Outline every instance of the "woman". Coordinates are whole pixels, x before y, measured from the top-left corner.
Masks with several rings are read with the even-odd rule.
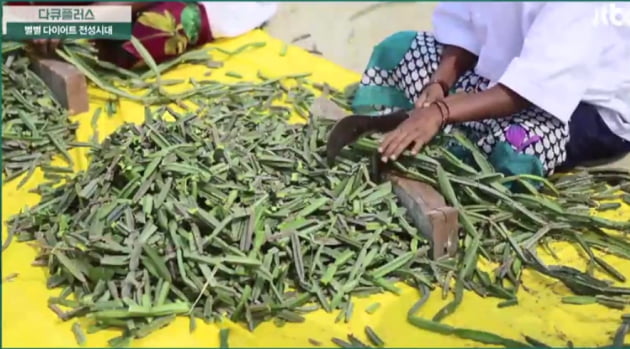
[[[47,3],[48,6],[79,5],[105,6],[110,5],[129,5],[132,10],[132,35],[140,40],[156,62],[160,63],[177,56],[191,48],[197,47],[218,38],[238,36],[259,26],[272,17],[277,8],[277,4],[272,2],[243,2],[239,3],[219,2],[97,2],[77,2],[73,3]],[[129,41],[96,40],[95,44],[99,51],[99,58],[112,62],[124,68],[129,68],[142,63],[141,56]],[[61,41],[57,39],[38,39],[33,41],[34,47],[43,55],[53,54]],[[23,5],[26,3],[14,3],[14,5]]]
[[[462,130],[481,147],[499,171],[511,174],[522,173],[548,175],[560,168],[567,168],[630,153],[630,43],[629,26],[620,25],[609,13],[628,13],[629,5],[616,3],[508,2],[459,3],[449,2],[438,4],[433,17],[434,34],[423,32],[403,32],[392,35],[376,46],[353,102],[353,107],[357,113],[385,114],[393,110],[410,109],[409,117],[396,129],[384,136],[379,150],[384,161],[395,159],[407,148],[416,153],[440,131]]]

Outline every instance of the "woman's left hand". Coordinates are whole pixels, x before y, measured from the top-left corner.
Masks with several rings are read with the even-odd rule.
[[[394,130],[386,134],[381,143],[379,150],[381,154],[383,162],[392,161],[397,159],[403,151],[413,143],[411,154],[417,154],[424,145],[431,141],[440,130],[442,125],[442,118],[439,108],[435,106],[414,109],[408,119],[403,122]]]

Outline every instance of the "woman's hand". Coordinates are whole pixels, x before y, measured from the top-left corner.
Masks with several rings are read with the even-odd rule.
[[[413,143],[411,154],[417,154],[423,146],[431,141],[440,130],[442,123],[442,115],[438,107],[434,105],[427,107],[414,109],[408,119],[403,122],[394,130],[385,135],[379,148],[383,162],[390,160],[396,160],[404,150],[408,148]]]
[[[433,104],[428,107],[417,108],[412,111],[410,117],[402,123],[393,131],[385,135],[379,148],[383,162],[394,160],[413,143],[412,154],[417,154],[424,145],[431,141],[440,130],[444,123],[454,124],[473,121],[502,118],[513,114],[531,106],[530,102],[502,84],[498,84],[483,92],[473,93],[462,93],[454,94],[444,98],[443,103],[447,105],[443,111],[438,105]],[[441,111],[445,112],[444,119]]]
[[[51,56],[55,54],[55,50],[59,47],[61,41],[58,39],[35,39],[31,41],[32,45],[36,52],[38,54],[42,56],[47,57]]]
[[[415,102],[415,108],[424,108],[430,106],[434,101],[441,100],[445,98],[445,94],[441,85],[436,82],[432,82],[427,85],[423,90]]]

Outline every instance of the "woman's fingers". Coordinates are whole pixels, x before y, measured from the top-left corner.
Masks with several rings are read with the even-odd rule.
[[[417,155],[425,143],[424,141],[420,139],[416,139],[412,148],[411,149],[411,154],[415,156],[416,155]]]
[[[414,134],[408,130],[403,127],[408,125],[403,125],[398,129],[393,131],[386,135],[381,144],[379,150],[381,154],[383,163],[391,160],[396,160],[401,153],[407,148],[414,138]]]
[[[443,97],[440,93],[436,92],[430,92],[427,96],[422,107],[428,107],[434,102],[437,100],[442,99]]]
[[[395,136],[398,132],[398,128],[394,130],[385,134],[379,146],[378,150],[383,156],[382,161],[385,162],[387,161],[385,154],[389,146],[389,145]]]
[[[438,99],[434,97],[430,97],[425,100],[425,101],[421,106],[422,108],[426,108],[430,107],[432,103],[436,100]]]
[[[391,150],[389,156],[390,160],[395,161],[412,143],[417,136],[417,133],[414,131],[409,131],[404,133],[401,137],[398,138],[396,143],[392,145]]]
[[[32,44],[37,53],[41,55],[45,55],[46,49],[46,39],[34,39],[36,40],[32,40]]]
[[[34,47],[39,54],[43,56],[48,56],[53,54],[59,45],[60,41],[59,39],[36,39],[32,41]]]
[[[436,84],[433,84],[426,87],[424,91],[419,96],[414,105],[418,108],[423,108],[428,107],[437,100],[444,98],[444,94],[440,86]]]
[[[60,43],[60,40],[58,39],[52,39],[48,40],[48,54],[51,55],[55,53]]]
[[[425,105],[427,101],[427,97],[426,93],[422,93],[418,98],[415,103],[415,106],[418,108],[420,108],[424,106],[424,103]]]
[[[381,160],[386,163],[389,159],[390,153],[390,149],[397,140],[400,134],[400,129],[396,129],[386,134],[380,144],[379,151],[381,154]]]

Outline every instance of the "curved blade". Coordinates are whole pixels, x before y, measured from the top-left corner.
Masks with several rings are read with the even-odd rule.
[[[326,147],[327,147],[327,161],[329,166],[333,166],[337,156],[345,146],[354,142],[370,130],[371,120],[376,118],[358,115],[351,115],[338,121],[332,129],[329,134]]]
[[[385,133],[393,130],[408,117],[407,111],[398,111],[381,116],[352,115],[339,120],[335,125],[329,134],[327,142],[327,161],[330,166],[334,165],[335,160],[343,148],[348,145],[353,143],[365,134],[375,132]]]

